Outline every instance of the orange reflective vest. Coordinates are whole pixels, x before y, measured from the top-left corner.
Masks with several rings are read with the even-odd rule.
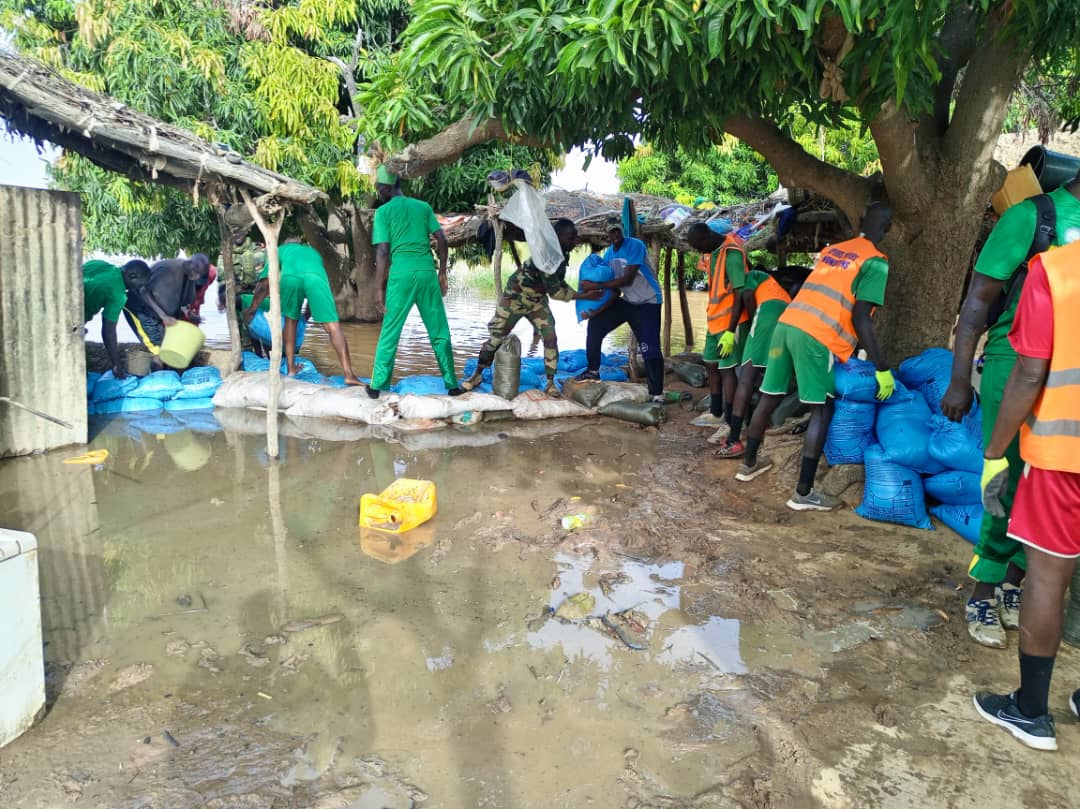
[[[771,301],[778,300],[788,304],[791,302],[791,298],[787,291],[772,277],[770,276],[756,287],[754,291],[756,305],[759,307],[765,303]]]
[[[742,240],[733,234],[729,234],[721,248],[711,254],[709,269],[709,298],[707,308],[707,324],[709,334],[720,334],[728,329],[735,300],[735,293],[727,276],[726,268],[729,251],[736,250],[741,254],[745,274],[750,270]],[[739,324],[746,322],[750,319],[744,309],[739,320]]]
[[[1053,349],[1048,377],[1031,415],[1020,431],[1021,457],[1033,466],[1043,469],[1080,473],[1080,322],[1075,315],[1080,308],[1080,241],[1042,253],[1039,257],[1048,277],[1053,309]]]
[[[853,323],[853,312],[856,300],[852,288],[861,267],[870,258],[886,258],[866,237],[860,237],[828,247],[821,252],[813,270],[794,299],[779,320],[808,334],[823,344],[844,363],[853,355],[858,342]]]

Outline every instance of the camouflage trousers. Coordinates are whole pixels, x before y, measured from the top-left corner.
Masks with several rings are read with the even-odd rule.
[[[524,318],[530,322],[544,344],[544,358],[546,375],[550,378],[554,377],[557,371],[559,355],[555,326],[555,321],[546,296],[538,297],[526,295],[509,295],[504,293],[499,299],[494,316],[488,323],[489,337],[481,348],[478,361],[478,368],[483,369],[491,366],[496,352],[520,320]]]

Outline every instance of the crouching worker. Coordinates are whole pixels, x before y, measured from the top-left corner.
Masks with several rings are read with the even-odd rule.
[[[154,357],[151,365],[155,368],[163,367],[157,359],[166,329],[174,325],[182,317],[184,309],[195,302],[198,288],[206,283],[210,268],[209,258],[202,254],[197,254],[188,259],[171,259],[157,262],[147,270],[144,262],[130,261],[122,270],[128,291],[128,301],[124,316],[132,329]]]
[[[578,382],[598,380],[604,339],[609,333],[627,322],[638,341],[640,351],[644,361],[649,393],[654,401],[663,402],[665,366],[660,346],[660,334],[662,293],[654,270],[649,263],[645,244],[640,239],[624,237],[620,220],[612,220],[607,228],[611,244],[603,258],[611,267],[618,258],[626,261],[626,268],[622,275],[609,282],[580,282],[581,291],[604,290],[608,289],[621,293],[606,307],[593,313],[588,320],[587,341],[587,369],[574,379]]]
[[[732,406],[729,435],[714,455],[724,458],[736,458],[744,455],[745,447],[740,439],[742,428],[754,392],[758,390],[765,375],[773,334],[780,319],[807,276],[806,270],[795,274],[778,271],[776,277],[760,269],[754,269],[747,276],[742,293],[744,309],[751,318]]]
[[[481,384],[483,371],[492,365],[496,352],[521,319],[527,319],[543,340],[545,370],[547,377],[546,394],[557,397],[561,394],[555,384],[559,355],[554,317],[550,309],[549,298],[565,301],[597,299],[603,294],[599,291],[579,293],[565,283],[565,276],[570,252],[577,243],[577,228],[570,219],[558,219],[553,226],[563,252],[563,261],[553,274],[543,273],[529,260],[509,278],[498,302],[494,316],[488,324],[489,336],[480,350],[476,372],[460,386],[466,391],[472,390]]]
[[[353,370],[347,342],[341,326],[333,295],[321,257],[314,248],[291,241],[279,247],[280,279],[279,289],[282,313],[285,319],[283,338],[288,374],[293,377],[299,370],[296,361],[296,336],[304,302],[307,300],[312,320],[323,325],[341,364],[346,385],[362,385]],[[266,266],[261,273],[250,303],[243,313],[242,319],[248,326],[270,291],[268,275],[270,267]]]
[[[888,399],[894,392],[895,381],[878,346],[872,320],[873,308],[883,305],[888,272],[887,259],[878,247],[891,225],[891,210],[883,203],[871,203],[863,215],[861,236],[824,249],[805,283],[779,319],[772,338],[765,375],[761,387],[762,398],[754,413],[748,431],[743,462],[736,475],[738,481],[749,482],[771,469],[774,461],[758,454],[773,411],[788,392],[793,376],[797,382],[800,400],[811,407],[811,419],[805,436],[798,485],[786,506],[795,511],[830,511],[840,506],[840,501],[812,487],[833,412],[834,376],[834,355],[846,363],[860,342],[877,369],[878,400]]]
[[[116,330],[117,323],[127,301],[127,293],[121,269],[108,262],[97,260],[91,260],[83,264],[84,306],[84,324],[101,312],[101,338],[109,360],[110,366],[115,377],[121,379],[126,376],[126,369],[121,361]]]
[[[1080,306],[1080,242],[1042,253],[1032,259],[1009,337],[1018,357],[1005,388],[1000,409],[984,454],[983,499],[987,512],[999,518],[1005,518],[1010,474],[1009,445],[1019,431],[1021,457],[1025,463],[1011,508],[1008,536],[1026,546],[1027,572],[1019,616],[1020,688],[1011,694],[975,693],[975,708],[984,719],[1006,729],[1022,743],[1037,750],[1057,750],[1054,720],[1050,713],[1048,695],[1056,656],[1062,636],[1064,596],[1080,555],[1080,331],[1075,314]],[[1080,719],[1080,693],[1077,689],[1070,698],[1070,710]]]

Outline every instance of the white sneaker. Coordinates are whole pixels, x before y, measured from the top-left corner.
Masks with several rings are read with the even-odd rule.
[[[730,433],[730,427],[726,421],[707,439],[708,444],[719,445],[725,443]]]
[[[1006,648],[1006,632],[999,619],[997,601],[989,599],[983,600],[968,600],[966,607],[966,619],[970,636],[977,642],[984,646],[991,648]]]
[[[995,588],[995,593],[998,603],[998,611],[1001,624],[1006,629],[1019,629],[1019,622],[1022,587],[1005,582]]]
[[[691,422],[692,426],[706,428],[715,429],[726,423],[723,416],[717,417],[710,412],[706,411]]]

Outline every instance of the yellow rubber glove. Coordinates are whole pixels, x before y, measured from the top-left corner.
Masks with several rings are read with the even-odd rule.
[[[1007,516],[1005,507],[1001,499],[1005,492],[1009,479],[1009,462],[1006,457],[992,459],[984,458],[984,465],[981,477],[982,499],[985,510],[993,516],[1003,518]]]
[[[887,369],[883,371],[876,371],[875,376],[878,390],[876,396],[877,400],[884,401],[890,398],[895,391],[895,380],[891,371]]]
[[[727,330],[720,335],[719,342],[719,356],[723,358],[729,357],[733,351],[736,339],[735,333],[731,330]]]

